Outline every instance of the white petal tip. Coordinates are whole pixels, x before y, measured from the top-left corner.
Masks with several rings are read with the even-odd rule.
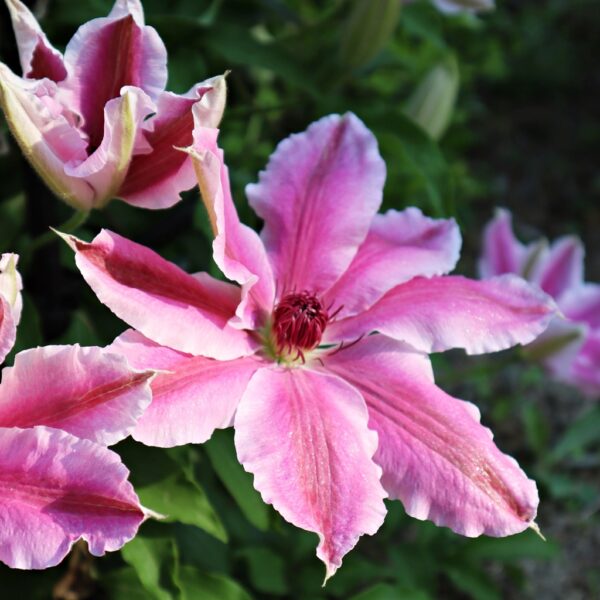
[[[536,522],[531,522],[529,526],[529,528],[533,530],[544,542],[548,541],[542,533],[539,527]]]

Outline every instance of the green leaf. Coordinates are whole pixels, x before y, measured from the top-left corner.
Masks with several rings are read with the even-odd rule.
[[[387,189],[402,190],[403,197],[410,198],[410,204],[423,206],[436,216],[445,216],[451,212],[452,200],[451,175],[445,159],[437,144],[421,129],[403,114],[397,112],[377,116],[367,119],[368,124],[373,128],[378,139],[385,160],[389,167]]]
[[[240,554],[245,560],[248,566],[250,580],[255,588],[261,592],[278,595],[285,595],[290,589],[285,577],[285,571],[286,565],[282,556],[267,548],[256,546],[242,549]]]
[[[77,343],[83,346],[92,346],[102,344],[98,336],[93,323],[84,310],[78,310],[73,313],[73,317],[69,326],[59,339],[59,343],[66,344],[72,344]]]
[[[144,588],[150,593],[152,598],[159,600],[176,600],[179,596],[179,591],[174,580],[178,566],[177,546],[171,538],[158,535],[148,535],[147,527],[143,534],[139,534],[121,550],[123,558],[135,571]]]
[[[429,600],[430,596],[424,591],[412,588],[408,588],[401,586],[393,586],[386,584],[380,583],[358,594],[351,597],[350,600]]]
[[[258,529],[267,530],[269,526],[269,518],[270,512],[268,507],[262,500],[259,493],[254,489],[252,476],[244,470],[238,461],[233,444],[231,432],[226,430],[219,430],[214,433],[212,438],[204,446],[217,474],[248,520]]]
[[[526,434],[527,439],[531,447],[540,455],[544,453],[547,447],[549,436],[549,426],[544,414],[539,407],[533,404],[524,404],[521,410],[521,414]]]
[[[501,600],[501,595],[495,588],[494,583],[485,574],[478,570],[469,568],[460,564],[460,567],[446,567],[444,570],[447,575],[455,586],[462,591],[475,600]]]
[[[140,579],[135,569],[131,567],[125,567],[103,574],[101,581],[103,587],[109,591],[110,600],[147,600],[148,596],[147,592],[140,587]]]
[[[527,558],[532,558],[540,560],[554,558],[559,552],[559,546],[551,541],[545,541],[532,531],[528,531],[521,534],[504,538],[489,538],[481,537],[467,542],[463,556],[468,560],[478,561],[488,559],[510,563]]]
[[[210,574],[202,572],[192,566],[185,565],[180,568],[178,575],[178,581],[182,594],[182,600],[251,600],[250,595],[234,581],[220,574]]]
[[[132,471],[131,478],[142,504],[152,510],[165,516],[165,522],[178,522],[199,527],[223,542],[227,542],[227,532],[203,489],[194,478],[192,469],[181,465],[170,457],[164,449],[152,448],[130,442],[119,447],[125,462]]]
[[[581,416],[569,427],[560,440],[551,452],[549,457],[550,461],[558,461],[581,452],[589,445],[600,443],[600,407],[596,406]]]

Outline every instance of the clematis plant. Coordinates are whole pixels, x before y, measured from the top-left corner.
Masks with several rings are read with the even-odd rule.
[[[318,553],[330,577],[362,534],[375,534],[385,517],[384,497],[401,499],[410,515],[447,526],[464,535],[508,535],[532,526],[538,502],[536,487],[511,458],[499,452],[474,406],[449,396],[435,385],[427,353],[459,347],[470,353],[488,352],[531,341],[544,330],[555,311],[550,297],[513,275],[480,282],[443,274],[453,269],[459,256],[460,236],[455,221],[427,219],[417,208],[378,214],[386,171],[373,135],[355,115],[329,115],[280,143],[258,183],[246,188],[250,203],[265,223],[260,236],[238,219],[215,129],[196,126],[191,153],[214,234],[213,257],[226,277],[239,285],[214,279],[205,273],[190,275],[147,248],[105,229],[90,243],[64,235],[74,252],[77,266],[100,300],[133,327],[115,340],[111,349],[125,355],[135,367],[163,369],[153,382],[153,400],[131,435],[142,443],[164,447],[207,441],[215,428],[234,426],[237,455],[262,495],[287,521],[319,535]]]
[[[562,313],[554,319],[544,334],[527,347],[527,355],[540,361],[557,379],[575,386],[585,393],[594,396],[600,396],[600,284],[584,282],[584,249],[580,239],[574,236],[560,237],[549,246],[546,240],[537,240],[526,245],[518,241],[513,233],[511,212],[501,208],[485,229],[483,240],[483,251],[480,263],[480,275],[485,278],[507,273],[515,273],[534,283],[554,298]]]
[[[16,340],[16,331],[20,319],[22,308],[22,298],[21,294],[22,286],[22,279],[17,269],[18,255],[11,253],[5,253],[0,256],[0,363],[2,363],[7,355],[13,347]]]
[[[221,118],[225,102],[225,77],[216,77],[195,85],[187,94],[179,95],[164,90],[167,78],[167,52],[156,30],[144,24],[143,10],[139,0],[117,0],[108,17],[95,19],[81,26],[67,46],[64,56],[52,46],[29,10],[20,0],[6,0],[11,15],[18,46],[23,76],[17,76],[5,65],[0,63],[0,104],[12,132],[28,160],[56,195],[77,209],[85,212],[103,206],[115,196],[133,205],[153,209],[166,208],[179,201],[181,191],[192,188],[195,184],[193,168],[185,156],[173,147],[191,144],[192,112],[208,126],[216,126]]]
[[[151,400],[150,382],[154,371],[139,371],[131,368],[125,358],[97,347],[85,348],[77,346],[51,346],[32,349],[17,354],[14,366],[3,369],[0,387],[0,561],[18,569],[40,569],[56,565],[64,558],[75,541],[81,538],[87,541],[91,553],[97,556],[120,548],[135,535],[140,524],[152,513],[140,505],[138,498],[127,479],[128,471],[117,454],[105,448],[127,436]]]

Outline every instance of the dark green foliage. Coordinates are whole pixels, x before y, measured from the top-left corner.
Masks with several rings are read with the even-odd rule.
[[[329,112],[354,111],[376,132],[388,169],[384,208],[418,206],[432,216],[453,216],[460,222],[465,242],[459,270],[473,276],[482,226],[498,204],[511,207],[523,238],[578,232],[587,246],[588,279],[600,281],[600,180],[597,167],[600,135],[599,6],[595,0],[500,1],[498,10],[485,16],[444,17],[423,1],[388,12],[398,25],[378,32],[373,22],[363,30],[349,21],[354,2],[338,0],[145,0],[147,21],[158,29],[169,50],[169,89],[180,93],[199,80],[229,70],[229,104],[220,130],[241,219],[255,228],[260,225],[245,203],[243,187],[255,179],[279,140]],[[180,600],[244,600],[252,598],[395,600],[599,597],[597,558],[600,554],[600,411],[573,390],[549,382],[539,369],[526,366],[515,351],[479,359],[456,353],[434,358],[438,384],[450,393],[477,403],[501,448],[515,456],[539,485],[542,500],[539,523],[549,542],[529,532],[511,538],[470,540],[407,517],[399,503],[390,503],[387,521],[377,536],[363,538],[325,589],[321,588],[324,570],[314,555],[316,536],[291,527],[261,500],[235,456],[231,432],[218,432],[205,446],[165,450],[147,448],[129,440],[118,445],[143,504],[168,518],[143,524],[140,535],[119,552],[90,562],[85,598]],[[32,242],[69,217],[69,209],[58,202],[30,170],[0,121],[0,251],[19,251],[25,283],[25,306],[15,351],[44,343],[108,344],[125,326],[101,305],[74,268],[72,254],[55,240],[34,250]],[[205,270],[217,275],[210,253],[210,233],[195,190],[169,212],[140,211],[116,201],[92,217],[77,234],[89,240],[103,225],[152,248],[190,272]],[[434,65],[455,59],[460,72],[459,96],[447,133],[438,144],[403,113],[413,90]],[[62,48],[79,24],[109,11],[109,0],[49,0],[43,24],[51,40]],[[22,573],[0,566],[1,598],[46,599],[72,566],[67,562],[42,573]],[[0,59],[17,69],[16,53],[4,6],[0,10]],[[388,36],[386,44],[379,39],[360,39],[360,34]]]

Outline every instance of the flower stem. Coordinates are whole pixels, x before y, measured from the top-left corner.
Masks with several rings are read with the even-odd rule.
[[[66,233],[70,233],[78,229],[81,225],[85,223],[90,214],[89,211],[75,211],[67,220],[56,228],[62,232]],[[47,231],[33,240],[29,247],[30,252],[33,253],[40,248],[58,238],[53,231]]]

